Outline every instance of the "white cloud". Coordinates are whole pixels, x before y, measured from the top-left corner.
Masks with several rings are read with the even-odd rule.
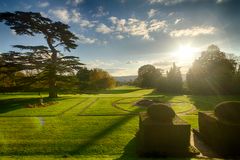
[[[151,32],[157,31],[163,29],[167,26],[166,21],[159,21],[155,19],[153,19],[152,21],[151,19],[148,29],[148,31]]]
[[[99,44],[105,45],[109,44],[107,43],[109,42],[105,40],[103,41]]]
[[[81,15],[79,11],[78,13],[78,11],[74,9],[73,11],[72,9],[72,13],[70,17],[70,21],[75,22],[73,23],[78,23],[81,19]]]
[[[74,6],[76,6],[84,2],[84,0],[69,0],[65,3],[68,4],[70,4]]]
[[[16,30],[11,29],[11,34],[15,36],[18,34],[14,31]]]
[[[126,28],[125,29],[126,20],[124,19],[119,19],[116,17],[112,17],[114,16],[110,17],[109,16],[109,20],[115,25],[114,27],[116,31],[120,32],[124,32]]]
[[[150,9],[148,13],[147,13],[149,18],[150,18],[156,15],[157,11],[158,10],[152,9]]]
[[[148,0],[150,4],[159,3],[165,5],[169,6],[167,5],[173,5],[187,1],[195,1],[193,0]]]
[[[149,33],[147,27],[147,23],[145,23],[145,21],[140,20],[132,18],[129,18],[128,20],[128,24],[127,29],[126,29],[129,34],[135,36],[142,36],[143,39],[151,39],[151,36],[150,38]]]
[[[110,75],[115,76],[120,76],[129,75],[128,71],[129,73],[129,69],[125,68],[109,68],[104,70],[108,71],[110,74]]]
[[[95,60],[93,60],[86,63],[89,68],[106,68],[111,67],[115,64],[113,63],[107,62],[97,59]]]
[[[160,61],[158,61],[153,63],[154,66],[159,67],[168,67],[172,65],[173,63],[173,61],[169,61],[168,59],[168,61],[164,60]]]
[[[42,16],[48,18],[46,17],[50,17],[44,12],[40,12],[40,13]]]
[[[169,16],[173,16],[175,13],[176,12],[171,12],[167,15]]]
[[[113,26],[111,27],[113,30],[115,32],[119,34],[120,33],[127,33],[128,35],[135,36],[140,36],[144,39],[149,40],[153,40],[153,38],[148,33],[155,32],[162,30],[166,27],[167,27],[166,21],[156,20],[158,19],[152,19],[151,21],[147,21],[141,20],[135,18],[123,19],[119,19],[116,17],[109,17],[109,20],[112,22]]]
[[[102,6],[98,6],[100,7],[97,7],[97,11],[94,15],[93,13],[93,17],[100,17],[109,15],[109,12],[104,10],[104,8]]]
[[[116,30],[119,31],[123,32],[127,29],[125,29],[126,20],[124,19],[119,19],[117,22]]]
[[[72,22],[73,23],[77,23],[82,27],[91,28],[95,26],[96,21],[90,21],[86,19],[85,19],[81,16],[80,12],[79,12],[75,9],[73,9],[70,13],[67,9],[63,8],[59,8],[57,9],[51,9],[50,8],[49,13],[52,14],[63,22],[66,23]]]
[[[124,39],[124,36],[122,35],[117,35],[116,38],[122,40],[120,39]]]
[[[70,16],[67,9],[63,8],[58,8],[60,9],[54,9],[56,10],[51,9],[50,8],[49,13],[53,14],[55,16],[62,21],[62,22],[67,23],[70,21]]]
[[[43,8],[48,7],[50,5],[49,2],[39,2],[38,7]]]
[[[86,20],[82,19],[84,20],[82,20],[79,22],[81,27],[91,28],[95,26],[95,24],[94,23],[96,22],[93,22]]]
[[[170,34],[171,37],[178,37],[187,36],[192,37],[202,35],[214,34],[214,33],[216,30],[216,28],[211,26],[206,27],[202,27],[196,26],[194,27],[185,29],[175,30],[171,31]]]
[[[24,3],[22,3],[24,9],[28,10],[32,8],[32,5]]]
[[[185,2],[193,2],[202,1],[200,0],[149,0],[147,1],[151,4],[155,4],[157,3],[168,6],[170,5],[174,5]],[[228,1],[230,0],[211,0],[214,1],[217,3],[215,4],[220,4]]]
[[[118,18],[113,16],[112,16],[108,18],[113,24],[116,24],[118,20]]]
[[[103,34],[107,34],[113,32],[113,30],[104,24],[102,23],[98,25],[96,29],[96,32],[102,33]]]
[[[177,18],[179,19],[176,19],[174,23],[177,24],[183,20],[181,18]]]
[[[94,38],[89,38],[84,36],[84,35],[77,34],[75,35],[79,38],[78,41],[79,43],[84,44],[92,44],[96,42],[98,40]]]

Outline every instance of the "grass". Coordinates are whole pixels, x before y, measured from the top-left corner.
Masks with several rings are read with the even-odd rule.
[[[137,101],[143,98],[157,99],[166,102],[171,103],[176,114],[190,109],[194,104],[198,110],[212,110],[217,103],[226,100],[238,100],[240,96],[224,96],[220,97],[212,96],[169,95],[153,93],[152,89],[141,89],[134,87],[123,86],[115,89],[93,94],[69,95],[60,95],[60,98],[54,100],[59,103],[43,108],[24,108],[28,103],[37,103],[40,96],[36,93],[26,93],[0,94],[0,151],[1,159],[13,159],[17,158],[22,159],[49,159],[59,159],[69,157],[66,159],[94,159],[98,158],[107,159],[137,159],[135,152],[135,135],[138,129],[138,117],[137,113],[145,110],[132,105]],[[196,112],[185,115],[181,115],[180,117],[191,124],[192,128],[198,128],[198,124]],[[50,101],[46,97],[43,101]],[[118,107],[113,107],[114,103]],[[128,115],[132,113],[137,115]],[[45,93],[43,97],[47,96]]]

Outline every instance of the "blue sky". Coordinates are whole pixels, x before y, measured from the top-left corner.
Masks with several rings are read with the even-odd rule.
[[[236,0],[64,0],[2,0],[0,3],[0,12],[9,11],[28,11],[39,12],[44,16],[48,17],[56,21],[60,21],[69,25],[72,31],[79,37],[77,49],[65,54],[79,56],[81,60],[87,67],[92,68],[96,67],[105,69],[115,76],[130,75],[136,75],[139,67],[145,64],[152,64],[167,71],[173,61],[180,67],[183,73],[186,73],[193,60],[198,57],[201,51],[205,50],[208,45],[215,44],[219,46],[222,51],[240,56],[240,1]],[[26,36],[18,36],[6,26],[0,23],[0,52],[4,52],[12,50],[11,45],[19,44],[32,45],[46,44],[41,36],[32,37]]]

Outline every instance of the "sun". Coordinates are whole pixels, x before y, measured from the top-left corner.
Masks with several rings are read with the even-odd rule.
[[[198,52],[198,49],[188,44],[184,45],[180,45],[178,49],[178,50],[175,51],[173,57],[174,55],[174,58],[178,61],[182,62],[186,62],[193,61],[195,57],[197,52]]]

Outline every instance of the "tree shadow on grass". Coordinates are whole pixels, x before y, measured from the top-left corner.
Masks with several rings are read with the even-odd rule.
[[[218,95],[188,95],[188,97],[193,104],[198,110],[203,111],[210,111],[214,110],[215,106],[219,103],[223,102],[224,101],[239,101],[240,97],[240,96],[234,96]]]
[[[164,103],[167,102],[168,102],[176,96],[180,96],[182,94],[172,94],[159,92],[153,91],[151,93],[144,95],[146,99],[156,100]]]
[[[104,90],[99,92],[99,94],[124,94],[133,92],[141,90],[142,89],[115,89],[111,90]]]
[[[128,115],[130,116],[123,116],[120,120],[115,123],[114,123],[108,127],[94,135],[91,139],[82,144],[77,147],[77,149],[72,150],[69,154],[73,155],[80,154],[84,154],[84,152],[86,152],[89,147],[102,138],[113,132],[115,130],[121,126],[125,124],[133,118],[136,116]]]
[[[40,98],[10,98],[12,99],[8,99],[0,100],[0,114],[9,112],[15,110],[20,109],[25,107],[29,104],[36,104],[40,102]],[[57,99],[46,98],[48,97],[44,98],[43,97],[43,102],[47,102],[54,101]],[[65,98],[59,98],[56,100],[62,100]]]

